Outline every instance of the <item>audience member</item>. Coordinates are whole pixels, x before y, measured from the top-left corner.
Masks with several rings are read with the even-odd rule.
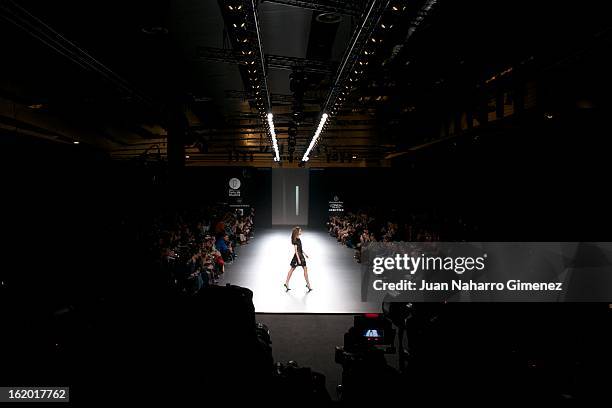
[[[227,211],[223,206],[213,206],[195,211],[184,211],[161,215],[153,223],[150,239],[153,244],[152,250],[166,276],[168,283],[182,292],[195,293],[203,287],[216,284],[225,272],[226,262],[231,262],[237,257],[235,249],[237,245],[247,244],[253,233],[253,219],[254,211],[250,210],[247,214],[235,211]],[[214,237],[211,232],[215,233]]]

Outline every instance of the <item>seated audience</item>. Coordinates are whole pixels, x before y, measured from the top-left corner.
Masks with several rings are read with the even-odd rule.
[[[195,211],[185,211],[159,215],[154,221],[149,240],[153,243],[152,250],[158,260],[156,263],[161,266],[161,271],[165,273],[165,280],[172,287],[177,289],[181,292],[192,294],[198,291],[203,287],[216,284],[225,272],[225,264],[234,260],[237,256],[235,250],[236,244],[247,244],[253,233],[253,210],[245,212],[228,211],[221,206],[213,206]]]
[[[441,234],[445,240],[452,241],[459,237],[465,238],[467,234],[466,225],[460,218],[455,222],[450,222],[448,218],[443,220],[445,228],[443,232],[440,226],[440,222],[436,217],[429,214],[415,214],[393,211],[366,211],[348,212],[341,215],[335,215],[330,217],[326,225],[329,233],[336,238],[339,243],[356,250],[355,257],[359,263],[361,259],[361,249],[371,242],[395,242],[399,241],[412,242],[425,242],[440,241]]]

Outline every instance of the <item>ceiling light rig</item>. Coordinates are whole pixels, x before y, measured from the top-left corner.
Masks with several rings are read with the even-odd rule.
[[[268,124],[268,128],[271,136],[273,149],[274,153],[274,161],[278,162],[280,159],[277,140],[273,121],[273,115],[272,113],[268,113],[267,118]]]
[[[320,120],[319,124],[307,149],[302,159],[305,162],[309,160],[309,154],[316,144],[329,116],[327,113],[323,113]]]
[[[412,21],[406,37],[406,40],[410,38],[410,37],[423,22],[430,13],[432,8],[437,4],[437,0],[427,0],[418,13],[415,19]]]
[[[255,0],[219,0],[219,5],[223,8],[229,34],[236,56],[240,63],[246,91],[250,93],[262,125],[267,131],[269,141],[273,148],[274,161],[280,161],[280,155],[273,120],[272,108],[269,94],[262,42],[261,38],[256,4]]]
[[[377,0],[371,0],[362,17],[361,23],[354,32],[340,64],[325,102],[322,107],[319,124],[313,135],[310,143],[302,158],[303,163],[310,159],[310,153],[320,139],[322,133],[331,119],[337,114],[342,106],[347,100],[352,90],[364,76],[365,69],[369,62],[368,58],[374,55],[374,48],[383,42],[384,33],[390,32],[393,25],[383,21],[385,12],[394,6],[400,10],[404,7],[405,1]]]
[[[416,17],[410,21],[409,27],[406,35],[402,44],[397,45],[394,49],[393,52],[388,61],[389,62],[393,61],[400,53],[400,52],[404,47],[406,43],[423,23],[427,17],[431,14],[434,7],[438,2],[438,0],[425,0],[422,6],[417,13]],[[398,13],[405,10],[405,8],[402,10],[400,6],[396,6],[396,13]],[[409,61],[405,63],[408,65]]]

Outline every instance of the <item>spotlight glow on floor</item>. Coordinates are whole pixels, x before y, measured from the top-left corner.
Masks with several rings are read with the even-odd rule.
[[[253,293],[256,312],[265,313],[355,313],[380,312],[381,304],[361,302],[361,266],[353,259],[354,251],[341,245],[324,231],[304,229],[301,238],[304,250],[309,257],[307,260],[308,272],[313,292],[307,293],[302,267],[296,268],[289,285],[292,290],[286,292],[283,286],[293,254],[293,248],[291,244],[291,226],[266,230],[259,230],[249,244],[239,247],[238,252],[239,257],[232,265],[228,265],[222,284],[229,283],[249,288]]]

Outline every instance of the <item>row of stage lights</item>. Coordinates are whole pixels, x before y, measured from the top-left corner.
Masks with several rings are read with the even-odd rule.
[[[323,113],[321,117],[320,122],[307,149],[302,159],[302,161],[307,162],[309,159],[309,154],[316,144],[329,116],[327,113]]]
[[[255,0],[230,0],[225,3],[230,17],[230,22],[235,32],[238,57],[242,59],[240,63],[246,67],[248,80],[262,124],[266,127],[274,153],[274,161],[280,161],[278,145],[272,115],[263,55],[263,51],[256,8]],[[248,38],[254,32],[257,38]],[[252,28],[248,23],[252,17]]]
[[[272,140],[272,145],[275,156],[274,157],[274,161],[280,161],[279,151],[277,141],[274,125],[273,120],[273,115],[272,113],[268,113],[267,117],[269,133],[270,133]]]
[[[305,163],[309,160],[312,149],[316,147],[322,132],[326,129],[329,122],[339,111],[347,100],[350,94],[365,77],[367,67],[388,36],[392,33],[396,22],[404,16],[407,9],[406,0],[395,1],[383,0],[372,0],[368,7],[362,23],[350,45],[349,51],[344,57],[334,83],[329,93],[321,114],[319,124],[314,133],[310,143],[302,159]],[[369,34],[367,39],[360,39],[360,35],[368,23],[368,18],[372,18],[371,22],[375,21]],[[429,0],[425,3],[435,3],[435,0]]]

